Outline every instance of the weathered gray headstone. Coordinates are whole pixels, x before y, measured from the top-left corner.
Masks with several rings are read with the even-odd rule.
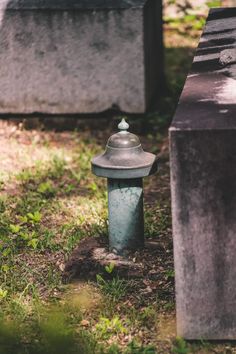
[[[192,70],[187,79],[174,120],[170,129],[172,205],[176,285],[177,319],[177,335],[190,339],[236,339],[236,81],[234,56],[236,44],[236,8],[234,9],[220,9],[211,11],[195,57]]]
[[[144,112],[157,91],[161,81],[162,69],[162,38],[161,15],[161,1],[143,0],[0,0],[0,113],[32,113],[36,112],[61,114],[68,113],[81,113],[100,112],[114,107],[127,112]]]

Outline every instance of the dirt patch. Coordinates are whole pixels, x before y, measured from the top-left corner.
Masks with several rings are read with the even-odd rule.
[[[114,270],[111,277],[118,276],[130,280],[136,280],[141,279],[140,283],[139,290],[143,295],[158,295],[162,299],[167,299],[173,301],[174,297],[173,267],[172,250],[170,249],[171,245],[159,239],[152,240],[150,239],[146,241],[144,249],[134,252],[130,252],[127,256],[123,257],[109,252],[108,245],[105,239],[95,239],[84,239],[73,252],[68,262],[66,263],[63,277],[66,282],[71,281],[75,279],[80,280],[96,280],[96,275],[102,273],[109,278],[109,274],[104,271],[106,265],[114,264]],[[165,263],[165,269],[163,266]]]

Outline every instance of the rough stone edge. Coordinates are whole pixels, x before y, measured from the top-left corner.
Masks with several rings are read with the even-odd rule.
[[[95,0],[87,2],[86,0],[82,1],[70,0],[38,0],[36,4],[34,0],[10,0],[8,3],[7,0],[0,0],[0,10],[46,10],[81,10],[100,10],[119,9],[142,8],[144,7],[147,0],[125,0],[119,1],[115,0],[111,1],[101,0]]]

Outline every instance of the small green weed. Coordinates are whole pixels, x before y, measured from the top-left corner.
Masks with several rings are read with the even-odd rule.
[[[70,194],[72,192],[76,189],[76,186],[73,184],[71,183],[65,186],[63,184],[63,186],[65,189],[64,190],[66,194]]]
[[[41,213],[38,211],[36,211],[32,213],[27,213],[27,216],[30,223],[35,224],[40,222],[42,217]]]
[[[106,280],[99,274],[97,274],[96,279],[97,279],[97,283],[103,294],[107,296],[113,300],[114,301],[118,301],[123,297],[124,297],[127,292],[128,286],[127,282],[125,280],[118,278],[120,277],[115,277],[111,280]]]
[[[163,309],[168,312],[169,311],[173,311],[175,307],[175,303],[173,302],[167,302],[163,304]]]
[[[52,182],[51,181],[48,181],[40,183],[37,189],[38,194],[39,193],[46,198],[48,198],[52,197],[56,194],[56,190],[53,186]]]
[[[10,231],[14,234],[16,234],[20,231],[21,227],[20,225],[16,225],[10,224],[9,227]]]
[[[3,289],[0,287],[0,301],[6,298],[6,297],[8,293],[8,291]]]
[[[173,353],[180,354],[186,354],[190,353],[190,351],[186,342],[183,338],[179,337],[177,337],[175,341],[174,347],[173,349]]]
[[[167,269],[169,270],[165,271],[165,274],[167,278],[173,279],[175,276],[175,271],[172,269]]]
[[[191,351],[194,353],[202,352],[206,353],[205,352],[209,353],[214,352],[214,351],[212,343],[209,342],[202,339],[199,342],[195,343],[191,343]],[[227,354],[227,349],[225,347],[226,351],[225,351]],[[231,351],[228,352],[231,353]]]
[[[148,327],[153,326],[151,327],[155,326],[155,324],[157,317],[157,310],[152,306],[148,306],[144,308],[138,313],[138,317],[142,324]]]
[[[105,271],[109,274],[111,274],[113,271],[115,267],[115,264],[111,262],[110,264],[105,266]]]
[[[101,317],[96,325],[96,337],[100,339],[106,340],[110,338],[111,336],[121,334],[126,334],[127,332],[127,330],[123,325],[122,321],[116,316],[111,319],[111,320],[105,317]]]
[[[6,209],[6,201],[4,197],[0,196],[0,213],[4,213]]]
[[[124,354],[157,354],[157,351],[155,347],[151,345],[146,346],[140,345],[134,341],[132,341],[127,347],[127,349],[125,349]]]
[[[35,250],[39,244],[38,233],[38,228],[43,215],[38,211],[30,212],[22,216],[18,216],[19,224],[9,224],[8,235],[5,239],[5,243],[4,248],[2,251],[4,256],[6,256],[12,252],[17,252],[17,250],[23,247],[27,246],[32,248]]]

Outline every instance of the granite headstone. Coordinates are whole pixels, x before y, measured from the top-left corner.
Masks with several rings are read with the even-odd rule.
[[[236,9],[221,9],[211,9],[194,61],[192,69],[187,79],[174,119],[170,128],[171,168],[171,175],[173,230],[176,285],[177,320],[177,334],[187,339],[200,339],[217,340],[236,339],[236,182],[236,62],[235,58],[236,44]]]
[[[116,108],[126,112],[140,113],[146,111],[149,104],[155,96],[162,82],[161,76],[163,75],[161,1],[145,0],[25,0],[0,0],[0,113],[44,113],[61,114],[94,113]]]

